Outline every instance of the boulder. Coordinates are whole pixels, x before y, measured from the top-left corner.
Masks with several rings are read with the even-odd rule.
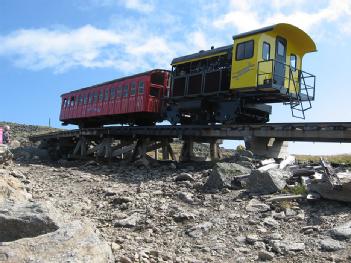
[[[10,148],[6,145],[2,144],[0,144],[0,163],[5,163],[7,161],[12,159],[13,157],[13,155],[9,149]]]
[[[290,177],[289,172],[276,169],[272,169],[265,171],[253,170],[249,176],[247,182],[247,186],[248,190],[252,193],[259,194],[269,194],[274,193],[283,189],[286,185],[286,179]]]
[[[255,199],[251,199],[245,209],[249,212],[265,212],[271,210],[270,206],[259,201],[260,200]]]
[[[214,190],[226,188],[230,188],[231,189],[236,188],[234,183],[236,177],[241,175],[250,174],[251,170],[235,163],[217,163],[210,174],[209,177],[204,186],[204,188],[210,190]]]
[[[73,262],[109,263],[114,261],[111,249],[108,243],[100,239],[98,231],[90,222],[86,221],[84,222],[75,221],[64,225],[54,232],[49,233],[32,238],[25,238],[10,242],[4,242],[0,243],[0,251],[1,259],[6,259],[5,261],[9,263],[22,262],[36,262],[40,263],[49,262]]]
[[[13,178],[15,177],[9,175],[7,170],[0,169],[0,203],[1,203],[5,201],[16,201],[20,202],[28,200],[32,196],[26,190],[24,185],[16,178]]]
[[[59,221],[55,211],[52,207],[50,203],[40,203],[28,202],[4,202],[1,204],[0,215],[0,242],[8,242],[23,238],[34,237],[55,231],[59,228]]]
[[[311,192],[315,192],[321,195],[323,198],[333,200],[347,202],[351,202],[351,174],[349,173],[340,173],[336,175],[337,179],[338,185],[333,185],[328,179],[324,178],[323,178],[319,180],[312,180],[309,185],[309,189]]]
[[[345,248],[345,246],[340,242],[335,240],[329,239],[324,239],[320,241],[321,249],[322,251],[331,252],[340,250]]]
[[[342,240],[349,240],[351,237],[351,221],[349,221],[341,225],[334,227],[330,232],[331,236],[335,239]]]

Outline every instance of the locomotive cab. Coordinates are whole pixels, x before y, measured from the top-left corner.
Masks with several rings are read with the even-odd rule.
[[[296,111],[301,112],[294,117],[304,116],[304,111],[311,107],[310,101],[314,100],[315,92],[315,76],[302,70],[302,60],[305,54],[316,51],[316,46],[314,42],[305,32],[298,28],[289,24],[282,23],[234,36],[232,67],[230,90],[251,96],[251,100],[262,101],[268,103],[282,102],[290,104],[293,111],[293,116]],[[307,107],[302,103],[307,102]]]
[[[210,123],[263,123],[268,121],[271,109],[270,103],[289,103],[293,117],[305,118],[305,110],[311,109],[311,102],[315,96],[315,76],[302,70],[302,57],[307,53],[316,51],[316,46],[312,39],[302,30],[292,25],[281,23],[234,36],[234,44],[203,51],[173,59],[172,64],[172,82],[166,115],[168,120],[173,124],[182,123],[199,123],[203,124]]]

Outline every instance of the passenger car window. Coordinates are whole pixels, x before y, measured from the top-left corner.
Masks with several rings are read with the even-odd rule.
[[[91,104],[93,99],[93,95],[91,94],[88,95],[89,97],[88,103]]]
[[[290,59],[290,65],[293,71],[297,70],[296,69],[297,63],[297,58],[295,54],[291,54]]]
[[[237,62],[239,60],[247,59],[253,57],[254,49],[254,41],[252,40],[244,42],[238,44],[236,50],[236,58]]]
[[[116,94],[115,93],[115,87],[112,87],[111,90],[110,94],[110,98],[111,100],[114,99]]]
[[[144,81],[139,81],[139,85],[138,94],[140,95],[144,94]]]
[[[105,91],[104,101],[107,101],[108,99],[109,94],[109,90],[107,88]]]
[[[160,89],[159,88],[151,87],[150,90],[150,96],[155,97],[159,97],[159,93]]]
[[[85,106],[87,103],[87,99],[88,101],[87,95],[84,95],[84,99],[83,102]]]
[[[122,88],[120,85],[117,89],[117,97],[122,97]]]
[[[131,87],[131,91],[130,92],[131,96],[135,96],[136,92],[136,83],[134,82],[132,82]]]
[[[65,97],[62,103],[62,108],[66,108],[67,104],[67,100]]]
[[[70,105],[72,108],[75,104],[75,98],[73,97],[71,97],[71,101]]]
[[[103,90],[101,90],[99,96],[99,101],[102,101],[103,99]]]
[[[262,59],[265,60],[269,60],[270,58],[270,44],[266,42],[263,42],[262,51]]]
[[[123,97],[128,97],[128,85],[125,85],[123,88]]]
[[[96,103],[98,99],[98,94],[96,91],[94,94],[93,102]]]

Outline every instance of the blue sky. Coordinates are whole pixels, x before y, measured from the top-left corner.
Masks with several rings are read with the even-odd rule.
[[[279,22],[288,22],[300,27],[310,34],[317,44],[318,52],[306,55],[304,62],[304,70],[317,75],[316,98],[312,108],[307,114],[306,121],[350,121],[350,101],[349,64],[351,44],[351,0],[318,0],[314,1],[302,0],[274,0],[270,1],[256,0],[209,1],[203,0],[186,1],[182,0],[167,1],[159,0],[64,0],[58,1],[36,0],[0,0],[0,88],[2,96],[0,107],[0,120],[31,124],[47,125],[50,117],[53,126],[60,127],[59,119],[60,94],[68,91],[126,75],[154,68],[168,68],[172,58],[216,46],[232,44],[232,35]],[[290,148],[292,152],[327,153],[336,153],[351,152],[350,145],[293,143]],[[288,106],[274,105],[271,122],[282,122],[301,121],[291,117]]]

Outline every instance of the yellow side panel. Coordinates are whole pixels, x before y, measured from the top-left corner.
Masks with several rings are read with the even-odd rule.
[[[248,36],[247,38],[242,38],[234,42],[233,48],[233,52],[231,76],[231,80],[230,89],[233,90],[237,90],[245,88],[254,87],[256,86],[257,68],[257,57],[258,51],[257,49],[260,35],[256,35],[252,36]],[[247,59],[236,61],[236,51],[237,45],[243,42],[249,41],[254,39],[254,53],[252,57]]]

